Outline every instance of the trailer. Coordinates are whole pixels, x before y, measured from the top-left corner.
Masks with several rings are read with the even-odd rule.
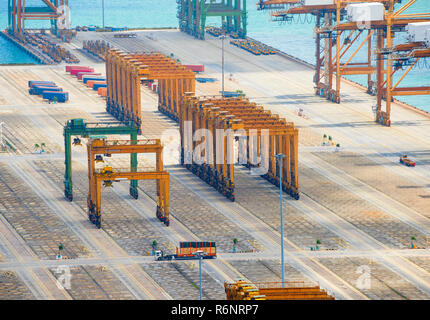
[[[415,162],[409,159],[407,155],[402,155],[400,158],[399,162],[402,164],[403,164],[409,167],[415,167]]]
[[[166,254],[161,250],[155,251],[155,260],[158,261],[183,260],[198,260],[201,256],[195,253],[203,253],[202,259],[216,259],[216,243],[208,241],[193,241],[191,242],[180,242],[179,247],[176,248],[176,254]]]

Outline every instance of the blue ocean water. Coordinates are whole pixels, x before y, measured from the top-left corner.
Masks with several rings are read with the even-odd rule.
[[[314,18],[301,16],[290,23],[272,22],[268,11],[258,11],[256,7],[257,0],[247,0],[248,22],[248,35],[287,53],[314,64],[315,56],[315,43],[313,37],[314,22],[308,23]],[[126,27],[177,27],[177,17],[176,0],[104,0],[105,6],[105,26]],[[71,20],[72,26],[87,25],[102,25],[102,0],[69,0],[71,11]],[[401,86],[409,86],[430,85],[430,59],[425,59],[429,61],[418,64],[403,81]],[[430,96],[412,96],[410,97],[399,97],[398,99],[430,112]],[[429,0],[419,0],[404,13],[427,12],[429,8]],[[0,28],[4,29],[7,25],[7,0],[0,0]],[[9,45],[0,42],[0,64],[6,55],[5,52],[12,50]],[[50,27],[48,22],[29,22],[26,27]],[[207,25],[220,25],[220,19],[208,17]],[[26,0],[26,5],[41,5],[41,0]],[[356,76],[350,79],[364,84],[364,77]],[[353,61],[361,60],[359,54]],[[18,54],[16,60],[22,59]]]
[[[39,62],[25,51],[21,48],[15,45],[5,38],[0,35],[0,64],[12,64],[16,63],[23,64],[38,64]]]

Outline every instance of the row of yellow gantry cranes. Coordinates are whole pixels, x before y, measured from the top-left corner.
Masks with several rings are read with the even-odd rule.
[[[275,185],[280,186],[295,199],[299,199],[298,168],[298,130],[293,123],[286,120],[241,96],[227,98],[222,96],[195,97],[195,73],[171,58],[159,53],[136,54],[113,49],[106,53],[107,110],[124,126],[102,127],[84,123],[82,119],[73,119],[66,124],[64,132],[66,149],[69,155],[66,167],[65,194],[68,199],[72,201],[71,174],[71,136],[76,135],[91,138],[87,144],[89,189],[88,198],[89,218],[97,227],[101,228],[101,186],[109,187],[116,181],[131,180],[130,194],[137,199],[137,180],[153,179],[157,180],[157,217],[169,226],[169,173],[163,169],[162,155],[163,147],[160,140],[138,139],[142,127],[141,104],[141,84],[158,81],[159,110],[180,123],[181,149],[180,163],[232,201],[235,201],[234,165],[239,163],[248,167]],[[104,161],[103,157],[109,157],[113,154],[130,154],[130,168],[115,168],[106,165],[96,170],[96,163]],[[140,171],[137,162],[137,153],[156,153],[156,169]],[[131,140],[115,140],[93,135],[102,134],[130,134]],[[77,145],[81,144],[80,138],[75,138],[72,143]],[[275,158],[276,154],[284,154],[277,163]],[[196,136],[196,132],[203,132],[202,136]]]

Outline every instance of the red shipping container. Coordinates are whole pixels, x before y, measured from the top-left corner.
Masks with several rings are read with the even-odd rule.
[[[70,65],[66,66],[66,72],[71,72],[72,69],[87,69],[90,67],[84,66],[77,66],[73,65]]]
[[[70,72],[71,75],[75,75],[79,72],[94,72],[94,69],[93,68],[81,69],[74,69],[72,68]]]
[[[204,65],[182,65],[190,69],[194,72],[204,72]]]

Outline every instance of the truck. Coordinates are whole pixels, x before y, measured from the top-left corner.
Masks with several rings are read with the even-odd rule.
[[[176,254],[166,254],[161,250],[155,251],[154,257],[156,261],[185,260],[198,260],[200,255],[196,253],[202,254],[202,259],[212,259],[216,258],[216,243],[208,241],[193,241],[191,242],[180,242],[179,245],[176,249]]]
[[[409,167],[415,167],[415,162],[409,159],[407,155],[402,155],[400,158],[399,162],[402,164],[403,164]]]

